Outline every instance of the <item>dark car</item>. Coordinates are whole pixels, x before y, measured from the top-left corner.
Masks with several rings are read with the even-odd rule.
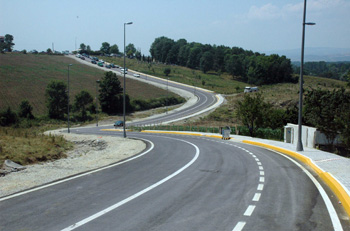
[[[99,62],[98,65],[98,66],[103,67],[103,65],[104,67],[103,62]]]
[[[92,65],[93,64],[97,64],[98,63],[94,60],[91,60]]]
[[[113,63],[112,63],[109,65],[113,68],[116,68],[116,65]]]
[[[108,64],[108,65],[105,66],[105,67],[110,69],[111,67],[112,66]]]
[[[124,126],[124,122],[122,121],[116,121],[114,124],[114,126],[115,128]]]

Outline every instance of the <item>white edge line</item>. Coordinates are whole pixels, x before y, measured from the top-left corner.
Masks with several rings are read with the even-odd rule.
[[[30,189],[24,191],[0,198],[0,202],[9,199],[26,194],[32,192],[40,190],[46,188],[65,182],[75,179],[94,173],[110,168],[120,165],[138,158],[149,153],[152,149],[153,151],[154,146],[153,142],[150,141],[146,139],[139,138],[137,139],[143,140],[150,143],[151,144],[151,148],[144,152],[138,155],[114,164],[103,167],[80,174],[70,177],[60,180],[50,183],[37,187]]]
[[[75,229],[99,217],[115,209],[144,194],[162,184],[174,177],[183,171],[190,166],[196,161],[199,156],[200,151],[198,147],[194,144],[184,140],[176,139],[182,141],[191,145],[196,149],[196,153],[192,160],[189,162],[184,166],[178,170],[167,177],[150,186],[131,196],[107,208],[84,219],[68,227],[61,230],[62,231],[70,231]]]
[[[291,158],[290,157],[278,152],[274,151],[274,152],[279,154],[283,156],[291,161],[304,171],[307,176],[309,177],[316,187],[320,193],[324,201],[328,211],[335,231],[343,231],[343,229],[338,216],[333,206],[333,205],[324,189],[323,188],[320,184],[308,170],[307,170],[300,164]]]

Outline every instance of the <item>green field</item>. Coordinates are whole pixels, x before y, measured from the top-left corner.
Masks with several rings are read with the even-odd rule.
[[[48,83],[53,80],[61,80],[67,82],[68,64],[74,64],[70,68],[70,90],[71,104],[75,95],[82,90],[88,90],[94,98],[96,94],[96,80],[101,79],[104,75],[104,71],[82,64],[68,57],[51,55],[27,54],[5,53],[7,54],[0,54],[0,110],[4,110],[9,105],[13,110],[17,110],[19,105],[22,100],[27,99],[33,107],[33,113],[36,115],[41,115],[46,113],[45,96],[45,90]],[[133,99],[146,99],[166,97],[167,93],[166,91],[138,81],[127,79],[126,82],[127,87],[126,92]],[[120,78],[121,84],[123,84],[123,79]],[[169,96],[176,96],[170,93]]]
[[[239,81],[233,80],[231,76],[226,73],[221,74],[213,72],[209,72],[205,74],[202,71],[174,65],[156,64],[157,63],[150,64],[146,62],[141,62],[134,59],[126,59],[126,67],[133,70],[152,75],[166,79],[167,78],[164,72],[164,68],[170,68],[171,72],[168,76],[170,80],[194,86],[199,87],[220,93],[225,94],[230,94],[238,92],[243,92],[244,88],[247,84]],[[107,57],[101,57],[103,60],[114,63],[118,65],[123,66],[123,58]]]

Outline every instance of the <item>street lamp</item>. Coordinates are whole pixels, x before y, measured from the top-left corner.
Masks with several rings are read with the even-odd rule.
[[[98,85],[100,82],[100,80],[97,80],[96,83],[96,94],[95,98],[96,106],[95,110],[96,112],[96,117],[95,115],[96,119],[96,126],[98,126],[98,113],[97,115],[98,111],[98,103],[97,99],[98,89]]]
[[[168,85],[169,77],[167,77],[167,95],[166,108],[166,114],[168,114],[168,108],[169,100],[169,96]]]
[[[72,64],[69,64],[68,67],[68,82],[67,80],[68,84],[68,88],[67,92],[68,96],[67,94],[68,98],[68,108],[67,106],[68,110],[67,114],[68,128],[68,133],[70,133],[69,120],[69,76],[70,66],[72,66]]]
[[[124,138],[126,138],[126,134],[125,119],[125,114],[126,108],[125,110],[126,105],[125,100],[125,90],[126,86],[125,75],[126,70],[125,67],[125,55],[126,57],[125,48],[126,48],[125,45],[125,29],[126,25],[130,25],[133,23],[131,22],[127,22],[129,23],[124,23],[124,64],[123,77],[124,75],[123,81],[124,79],[123,86],[123,133]]]
[[[299,101],[299,105],[298,124],[298,138],[296,151],[303,151],[302,136],[302,115],[303,87],[303,73],[304,55],[304,51],[305,31],[305,25],[315,25],[315,23],[305,23],[306,13],[306,0],[304,0],[304,7],[303,20],[302,39],[301,57],[300,76],[300,80]]]

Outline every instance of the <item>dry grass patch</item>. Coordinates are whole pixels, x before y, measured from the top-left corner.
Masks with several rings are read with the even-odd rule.
[[[0,134],[1,138],[0,143],[0,166],[7,159],[11,160],[22,165],[33,164],[33,163],[42,162],[50,160],[55,160],[64,157],[66,157],[65,152],[73,147],[73,144],[67,141],[60,136],[47,136],[42,134],[39,129],[30,128],[26,129],[18,128],[0,127]]]

